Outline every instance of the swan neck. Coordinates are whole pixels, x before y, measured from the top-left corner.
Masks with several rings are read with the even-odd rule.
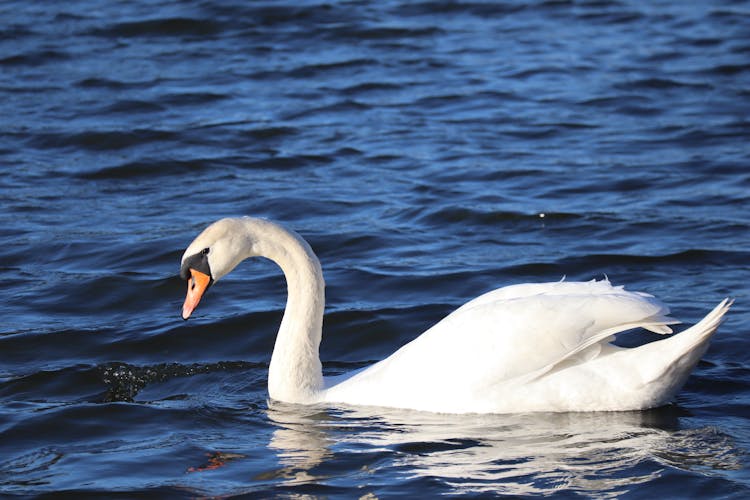
[[[320,263],[308,243],[295,233],[270,222],[264,224],[264,237],[258,239],[256,243],[259,254],[276,262],[284,273],[288,291],[287,303],[277,336],[269,368],[268,387],[270,397],[275,400],[296,403],[312,402],[323,387],[322,367],[319,357],[319,347],[322,335],[322,325],[325,302],[324,290],[325,286]]]

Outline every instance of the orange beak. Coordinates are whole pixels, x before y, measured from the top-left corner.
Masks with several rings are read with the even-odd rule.
[[[191,276],[188,282],[187,294],[182,311],[182,319],[187,320],[199,303],[203,295],[210,284],[211,280],[210,276],[201,272],[191,268],[190,270]]]

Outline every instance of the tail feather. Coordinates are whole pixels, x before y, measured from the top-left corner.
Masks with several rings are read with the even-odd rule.
[[[689,342],[688,352],[707,340],[711,337],[723,320],[723,318],[734,302],[732,299],[726,298],[699,322],[690,328],[681,333],[680,336],[685,336],[686,340],[692,338],[692,342]]]
[[[646,381],[648,382],[663,378],[674,380],[680,387],[708,348],[710,339],[723,320],[724,316],[733,304],[733,300],[726,298],[699,322],[685,330],[664,341],[652,343],[655,348],[657,344],[669,345],[669,353],[662,352],[661,356],[669,356],[671,361],[654,365],[658,368],[652,372]]]

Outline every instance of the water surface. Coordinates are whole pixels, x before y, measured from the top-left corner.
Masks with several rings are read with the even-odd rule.
[[[0,494],[31,496],[64,491],[77,496],[290,496],[377,497],[469,494],[645,497],[700,496],[743,498],[749,496],[750,398],[748,281],[750,194],[750,2],[500,2],[151,2],[105,3],[82,0],[52,4],[5,2],[0,7],[0,244]],[[727,295],[737,301],[702,362],[672,405],[646,412],[453,417],[369,408],[290,407],[267,402],[266,371],[285,298],[284,279],[269,261],[246,263],[212,289],[190,323],[178,319],[185,288],[176,275],[182,250],[207,223],[227,215],[256,215],[283,221],[308,239],[322,261],[327,283],[327,305],[321,357],[329,375],[360,367],[389,354],[468,299],[498,286],[527,281],[586,280],[602,277],[661,297],[684,322],[693,323]]]

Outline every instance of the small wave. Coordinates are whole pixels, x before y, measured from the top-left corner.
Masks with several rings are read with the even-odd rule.
[[[36,35],[34,31],[28,27],[17,24],[13,24],[11,25],[6,25],[0,26],[0,39],[7,40],[13,40],[18,41],[24,38],[29,37]]]
[[[718,265],[725,266],[733,263],[740,265],[748,261],[748,252],[736,251],[691,249],[671,254],[653,255],[619,254],[593,254],[571,257],[567,257],[548,262],[539,262],[508,266],[504,268],[503,272],[520,275],[541,274],[557,271],[570,276],[589,276],[597,272],[619,274],[623,268],[630,272],[638,266],[657,266],[661,268],[673,266],[683,270],[688,266],[699,266],[703,268],[710,265]]]
[[[591,106],[608,108],[615,107],[622,103],[623,101],[645,103],[649,102],[647,97],[636,94],[617,94],[619,95],[604,96],[600,96],[588,99],[578,101],[577,104],[585,106]]]
[[[166,177],[188,173],[193,173],[203,171],[210,167],[209,162],[200,160],[187,160],[183,161],[171,160],[162,161],[156,160],[146,160],[125,163],[113,166],[105,167],[91,171],[80,171],[73,174],[75,177],[88,180],[121,179],[148,177]]]
[[[539,75],[553,74],[569,74],[574,69],[567,66],[560,66],[544,65],[546,66],[541,66],[526,68],[513,72],[507,75],[509,78],[516,79],[529,79]]]
[[[362,83],[358,83],[342,89],[341,92],[345,94],[365,94],[383,92],[392,92],[401,89],[402,86],[394,83],[380,82],[366,82]]]
[[[415,2],[411,3],[407,2],[400,5],[399,13],[410,15],[427,15],[432,16],[440,14],[466,14],[483,18],[489,18],[509,15],[523,11],[529,7],[522,2],[480,2],[464,1],[458,2],[450,0],[426,0],[428,1]]]
[[[178,93],[171,93],[161,96],[158,100],[160,104],[172,106],[201,105],[209,105],[214,102],[220,101],[229,97],[224,94],[213,92],[180,92]]]
[[[312,117],[319,117],[323,115],[339,114],[345,116],[353,112],[361,112],[370,109],[370,106],[355,100],[349,99],[337,102],[328,105],[310,108],[305,110],[291,113],[283,119],[287,120],[294,120]]]
[[[618,11],[599,11],[595,12],[591,11],[581,13],[578,17],[579,19],[588,22],[593,21],[600,22],[607,25],[628,24],[633,24],[644,19],[644,15],[638,12]],[[598,4],[598,2],[593,2],[593,4]],[[612,4],[617,6],[617,3]]]
[[[638,79],[614,85],[615,87],[626,91],[657,90],[681,88],[689,88],[699,90],[707,90],[712,88],[710,84],[704,83],[686,82],[668,78],[651,77],[649,78]]]
[[[404,41],[415,38],[438,36],[444,31],[437,26],[401,27],[369,26],[363,26],[349,25],[333,29],[329,34],[337,39],[370,40],[400,40],[399,44],[404,44]]]
[[[18,493],[25,496],[29,487],[38,487],[46,485],[52,480],[55,474],[52,468],[66,455],[62,451],[49,447],[45,447],[6,459],[0,462],[0,488],[7,493]]]
[[[32,143],[38,147],[48,149],[76,147],[92,151],[108,151],[119,150],[148,143],[173,140],[177,137],[175,133],[163,130],[143,129],[137,129],[130,131],[113,130],[109,131],[88,131],[71,134],[63,133],[40,133],[33,136]]]
[[[350,70],[354,68],[373,66],[377,66],[377,61],[367,58],[357,58],[331,62],[322,62],[291,68],[285,75],[293,78],[308,78],[318,76],[323,73],[336,72],[342,70]]]
[[[107,387],[106,393],[103,397],[103,402],[112,402],[117,401],[132,402],[137,394],[149,384],[162,382],[179,377],[186,377],[223,371],[242,371],[262,368],[267,370],[267,365],[257,363],[233,361],[225,361],[209,364],[197,364],[184,365],[176,363],[166,363],[148,366],[136,366],[125,363],[117,362],[109,363],[99,367],[102,380]]]
[[[57,50],[48,49],[45,50],[23,53],[5,57],[0,59],[0,66],[38,66],[50,63],[51,62],[58,62],[70,59],[70,55],[65,52]]]
[[[117,23],[104,28],[93,29],[92,34],[99,36],[112,37],[170,36],[201,36],[214,35],[222,31],[222,25],[210,20],[182,17],[164,18]]]
[[[715,75],[724,76],[736,76],[742,73],[750,72],[750,65],[746,64],[722,64],[705,70],[706,73]]]
[[[491,211],[483,211],[461,207],[445,207],[427,214],[420,218],[419,222],[432,225],[441,226],[447,223],[453,224],[484,225],[495,227],[502,223],[509,222],[532,221],[537,223],[540,219],[549,220],[572,220],[581,219],[583,216],[571,213],[556,212],[540,214],[539,213],[533,214],[497,210]]]
[[[249,136],[255,140],[263,140],[292,137],[298,134],[299,130],[295,127],[283,126],[270,126],[266,127],[259,127],[243,131],[243,133]]]
[[[237,168],[254,170],[269,169],[283,171],[294,170],[317,165],[321,165],[330,163],[332,159],[327,156],[315,155],[296,155],[294,156],[274,156],[267,158],[252,160],[247,160],[237,164]],[[289,200],[278,197],[273,201],[282,204]],[[295,205],[298,207],[308,202],[301,199],[296,201]]]
[[[167,108],[159,104],[150,101],[134,100],[127,99],[125,100],[119,100],[107,106],[102,110],[106,113],[123,113],[128,115],[140,113],[154,113],[163,111]]]
[[[97,77],[90,77],[78,81],[76,85],[83,88],[99,88],[104,89],[119,90],[132,87],[134,83],[107,78]]]

